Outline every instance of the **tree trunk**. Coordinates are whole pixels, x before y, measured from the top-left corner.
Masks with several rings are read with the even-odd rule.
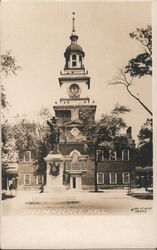
[[[97,171],[98,161],[97,161],[96,148],[95,150],[95,192],[98,192],[97,181]]]

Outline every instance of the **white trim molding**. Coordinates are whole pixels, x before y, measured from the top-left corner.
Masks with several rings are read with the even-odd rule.
[[[43,183],[43,175],[39,175],[35,176],[37,177],[36,182],[37,185],[42,185]],[[39,183],[39,177],[41,176],[41,183]]]
[[[116,161],[117,159],[117,152],[115,151],[111,151],[110,149],[109,154],[109,160],[112,161]],[[111,158],[111,152],[114,157],[114,160],[112,159]]]
[[[130,160],[129,149],[128,150],[124,149],[122,151],[122,160],[126,160],[129,161]],[[124,159],[124,151],[128,152],[127,153],[127,159]]]
[[[104,173],[102,172],[98,172],[97,175],[97,184],[104,184]],[[100,174],[102,178],[102,182],[99,182],[99,177],[98,177]]]
[[[112,184],[117,184],[117,173],[113,172],[112,172],[110,173],[109,174],[109,183]],[[112,176],[114,173],[114,183],[112,180]]]
[[[28,186],[31,185],[31,174],[24,174],[24,185]],[[29,184],[26,184],[26,176],[29,176],[29,180],[28,178],[29,181]]]
[[[130,173],[128,172],[123,172],[122,175],[122,180],[123,184],[129,184],[130,182]],[[129,179],[127,180],[129,181],[125,181],[125,178]],[[126,175],[128,176],[125,176]]]

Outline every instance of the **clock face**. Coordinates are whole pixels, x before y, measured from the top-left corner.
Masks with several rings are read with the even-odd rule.
[[[71,84],[68,90],[69,96],[75,98],[79,97],[80,93],[80,89],[79,85],[78,85],[74,83],[75,84]]]

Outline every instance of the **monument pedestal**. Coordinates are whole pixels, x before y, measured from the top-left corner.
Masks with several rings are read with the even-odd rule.
[[[62,157],[62,155],[58,152],[53,152],[53,151],[49,153],[45,159],[47,163],[47,176],[46,185],[44,189],[44,192],[48,192],[65,191],[66,189],[66,188],[63,184],[63,179],[64,163]]]

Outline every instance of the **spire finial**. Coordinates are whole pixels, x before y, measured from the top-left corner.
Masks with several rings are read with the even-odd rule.
[[[72,32],[73,32],[77,31],[75,29],[75,12],[71,13],[73,14],[72,25]]]
[[[73,17],[72,20],[72,32],[70,37],[71,41],[71,43],[77,43],[78,36],[76,35],[75,24],[75,12],[72,12]]]

